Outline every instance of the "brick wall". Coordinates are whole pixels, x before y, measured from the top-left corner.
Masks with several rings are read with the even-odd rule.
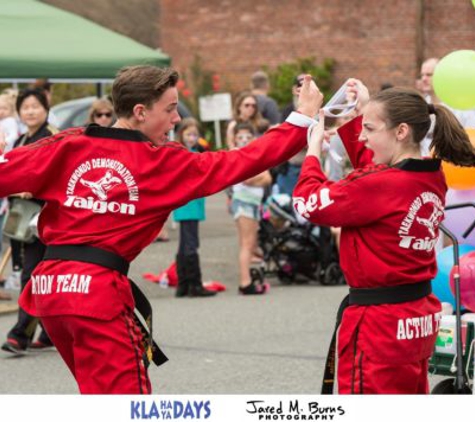
[[[463,49],[475,49],[475,9],[472,5],[471,0],[426,0],[427,5],[426,14],[425,39],[426,39],[426,57],[442,57],[452,51]]]
[[[160,5],[160,47],[173,58],[173,66],[182,71],[188,67],[195,54],[200,54],[207,68],[219,72],[236,90],[246,88],[251,74],[265,65],[274,67],[283,62],[292,61],[299,57],[315,56],[318,62],[327,56],[336,59],[335,78],[335,87],[351,76],[362,78],[374,91],[384,82],[413,86],[422,58],[444,55],[451,51],[466,48],[475,48],[475,11],[470,0],[298,0],[157,0]]]

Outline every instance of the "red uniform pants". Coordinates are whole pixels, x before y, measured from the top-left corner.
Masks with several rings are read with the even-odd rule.
[[[351,345],[344,350],[341,356],[338,356],[338,394],[429,394],[428,371],[428,359],[401,365],[373,362],[364,354],[363,350],[355,345]]]
[[[107,321],[79,316],[70,315],[43,317],[41,319],[47,332],[75,378],[82,394],[151,394],[151,386],[143,359],[142,334],[131,314],[123,313],[111,320]]]

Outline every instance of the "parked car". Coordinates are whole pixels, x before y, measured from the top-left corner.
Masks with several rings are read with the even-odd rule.
[[[83,126],[87,124],[89,110],[93,102],[98,97],[90,96],[61,103],[56,105],[51,108],[51,113],[55,116],[58,127],[61,130],[73,127]],[[179,101],[178,106],[178,112],[182,118],[188,117],[192,117],[192,114],[189,110],[183,103]]]

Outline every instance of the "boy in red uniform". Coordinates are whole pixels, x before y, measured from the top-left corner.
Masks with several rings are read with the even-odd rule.
[[[450,111],[442,106],[429,106],[416,91],[393,88],[383,91],[374,96],[364,109],[363,118],[358,117],[338,130],[355,169],[347,178],[337,182],[328,181],[321,168],[320,158],[323,135],[323,113],[317,127],[312,133],[308,152],[294,194],[294,206],[300,214],[316,224],[341,227],[340,263],[350,288],[349,305],[344,311],[338,335],[338,391],[344,394],[411,394],[428,392],[428,360],[432,352],[437,333],[441,307],[436,297],[431,294],[430,281],[437,272],[434,248],[438,235],[438,226],[443,219],[445,196],[447,188],[440,164],[440,158],[462,166],[475,166],[475,153],[465,132]],[[430,127],[430,114],[435,114],[436,120],[433,143],[434,159],[421,159],[419,144]],[[366,88],[359,81],[351,80],[352,92],[356,86],[360,103],[365,104],[369,98]],[[332,379],[325,377],[325,382],[332,386]]]
[[[167,141],[167,134],[180,120],[177,110],[178,99],[176,85],[179,76],[173,69],[160,69],[150,66],[136,66],[121,69],[113,85],[112,95],[117,121],[112,129],[95,125],[67,130],[42,141],[0,156],[0,180],[9,181],[0,183],[0,198],[16,192],[31,192],[34,197],[46,201],[39,219],[38,227],[41,239],[48,246],[44,261],[39,264],[20,298],[20,304],[28,313],[40,317],[53,342],[74,376],[82,393],[103,393],[135,394],[151,392],[144,353],[152,350],[144,348],[143,335],[133,315],[138,296],[126,276],[129,264],[158,234],[171,211],[195,198],[210,195],[287,160],[305,146],[307,129],[324,98],[309,76],[300,98],[299,112],[289,117],[286,123],[270,131],[258,142],[237,151],[194,154],[177,144]]]

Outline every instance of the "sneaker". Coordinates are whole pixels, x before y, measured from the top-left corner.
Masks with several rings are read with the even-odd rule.
[[[29,347],[30,349],[39,350],[46,350],[51,349],[55,347],[52,342],[44,342],[39,340],[35,340]]]
[[[7,279],[4,286],[5,289],[14,290],[20,291],[21,287],[21,271],[13,271]]]
[[[247,286],[243,287],[239,286],[239,293],[245,295],[258,295],[265,294],[269,291],[270,287],[269,283],[263,282],[265,283],[252,283]]]
[[[26,352],[26,347],[23,347],[16,339],[10,338],[1,346],[2,351],[3,350],[17,355],[24,355]]]

